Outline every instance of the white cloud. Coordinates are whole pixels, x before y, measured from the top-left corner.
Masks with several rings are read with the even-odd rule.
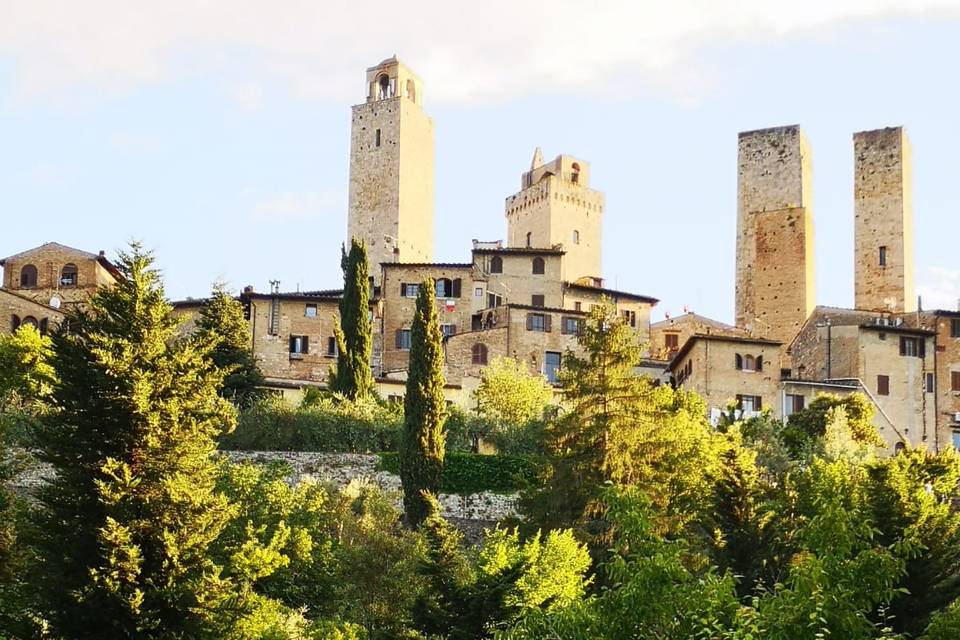
[[[860,20],[913,15],[960,15],[960,0],[809,0],[789,3],[766,0],[603,0],[595,3],[584,0],[490,0],[472,3],[431,0],[401,2],[289,0],[267,3],[250,0],[84,0],[0,0],[0,57],[14,61],[15,87],[21,99],[80,86],[114,91],[198,70],[235,75],[237,65],[254,78],[279,78],[299,94],[340,100],[362,96],[362,70],[396,52],[427,79],[427,98],[435,101],[496,100],[524,93],[557,90],[623,92],[646,87],[684,100],[702,91],[704,71],[696,57],[705,46],[763,42]],[[240,99],[257,99],[248,93]]]
[[[960,271],[935,266],[930,266],[924,270],[917,287],[918,295],[922,298],[923,309],[938,309],[957,310],[960,299]]]
[[[250,191],[246,195],[255,201],[250,209],[248,217],[251,222],[267,222],[317,220],[329,215],[336,215],[338,220],[343,217],[346,206],[346,197],[342,192],[331,190],[320,192],[287,192],[265,195]]]

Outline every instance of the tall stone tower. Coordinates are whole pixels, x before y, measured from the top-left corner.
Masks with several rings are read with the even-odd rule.
[[[902,127],[855,133],[853,137],[855,161],[854,179],[855,219],[855,307],[860,309],[906,312],[916,311],[914,284],[911,145]]]
[[[740,133],[738,144],[738,198],[736,264],[736,325],[759,335],[787,343],[791,342],[815,305],[811,162],[809,146],[799,127],[795,125]]]
[[[505,199],[505,213],[508,223],[508,247],[552,248],[561,245],[566,253],[562,262],[564,279],[570,281],[586,277],[600,278],[602,274],[601,253],[601,221],[604,208],[604,194],[589,187],[589,163],[562,154],[545,164],[539,147],[535,152],[529,171],[522,174],[521,191]]]
[[[349,195],[348,236],[362,238],[367,244],[371,275],[380,283],[380,262],[430,262],[433,258],[434,194],[434,125],[422,108],[423,90],[421,80],[393,56],[366,71],[367,94],[365,103],[352,107]]]

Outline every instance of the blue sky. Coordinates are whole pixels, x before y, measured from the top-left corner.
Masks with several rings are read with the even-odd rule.
[[[503,199],[515,191],[537,145],[548,158],[564,152],[591,161],[593,186],[605,192],[604,271],[610,286],[659,297],[654,319],[689,308],[725,321],[732,320],[737,131],[799,122],[810,140],[813,154],[818,304],[852,304],[852,132],[904,124],[913,143],[917,286],[926,306],[954,307],[960,294],[958,156],[960,125],[955,67],[960,57],[960,9],[957,1],[711,2],[603,2],[587,13],[582,2],[488,2],[478,9],[449,6],[454,3],[339,3],[279,2],[268,12],[253,2],[65,2],[0,0],[0,250],[5,256],[50,240],[110,255],[134,238],[154,249],[171,297],[204,296],[215,279],[265,290],[272,278],[290,290],[339,286],[339,246],[345,233],[350,105],[364,99],[364,69],[395,53],[425,80],[425,106],[436,124],[436,259],[467,260],[471,240],[504,238]]]

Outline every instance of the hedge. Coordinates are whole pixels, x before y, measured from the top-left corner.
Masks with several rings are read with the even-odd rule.
[[[538,466],[532,459],[516,456],[458,453],[446,453],[444,464],[441,491],[454,494],[465,495],[487,491],[498,493],[513,493],[537,481]],[[395,452],[379,453],[380,459],[379,469],[399,475],[399,455]]]

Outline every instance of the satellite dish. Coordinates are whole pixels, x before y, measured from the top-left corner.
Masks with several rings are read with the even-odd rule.
[[[54,309],[60,309],[62,302],[59,296],[55,295],[51,297],[48,305]]]

